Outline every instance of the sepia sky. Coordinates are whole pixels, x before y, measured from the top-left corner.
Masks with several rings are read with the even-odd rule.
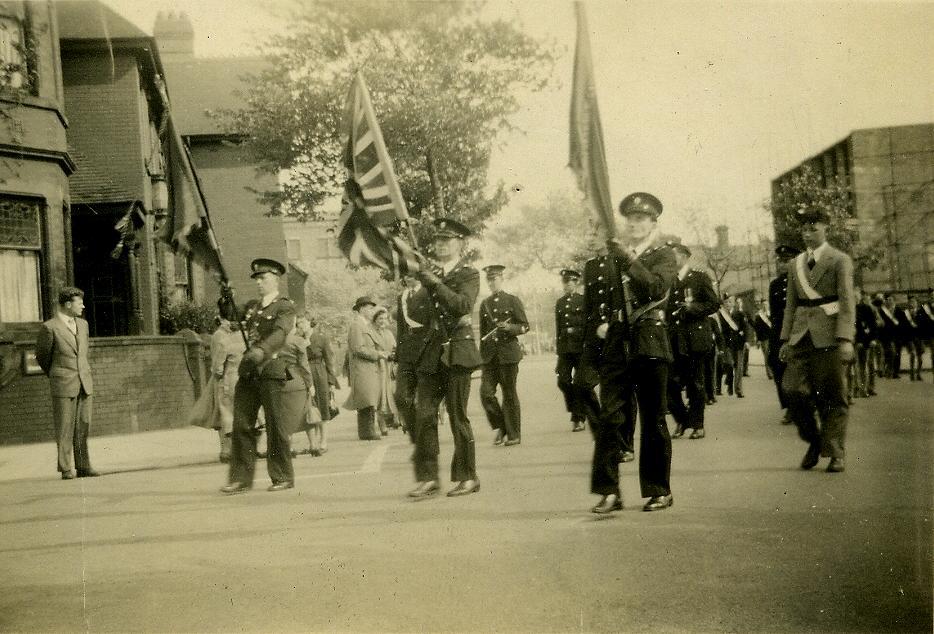
[[[667,232],[683,232],[684,209],[703,208],[710,225],[729,223],[734,243],[754,238],[762,225],[761,202],[769,196],[771,178],[848,135],[854,129],[934,121],[934,36],[934,2],[707,2],[603,1],[586,3],[613,200],[637,189],[654,193],[666,204],[662,223]],[[489,14],[519,22],[529,33],[554,40],[564,53],[556,66],[557,88],[547,93],[523,96],[523,107],[513,121],[526,132],[505,137],[491,164],[491,177],[518,187],[509,209],[542,200],[551,190],[575,188],[567,164],[569,92],[575,29],[572,2],[553,0],[491,1]],[[157,11],[184,10],[194,23],[196,56],[223,56],[251,53],[255,42],[278,23],[266,13],[277,0],[103,0],[150,34]]]

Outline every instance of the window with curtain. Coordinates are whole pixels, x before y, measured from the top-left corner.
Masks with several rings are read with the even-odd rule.
[[[40,262],[42,245],[41,234],[41,200],[0,194],[0,322],[32,322],[41,320]]]

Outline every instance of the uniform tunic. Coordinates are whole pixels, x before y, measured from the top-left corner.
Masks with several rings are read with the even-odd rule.
[[[294,326],[296,316],[293,302],[286,298],[278,297],[264,308],[258,299],[245,305],[244,316],[245,328],[250,346],[263,350],[263,359],[257,364],[248,356],[244,356],[238,368],[239,379],[235,389],[233,430],[229,482],[251,486],[255,475],[256,447],[255,425],[258,411],[262,405],[265,414],[267,438],[267,471],[273,483],[294,481],[290,450],[288,422],[283,408],[282,391],[287,381],[291,378],[285,361],[278,358],[278,354],[285,344],[287,336]]]
[[[625,419],[633,420],[637,401],[641,424],[639,462],[640,486],[643,497],[670,495],[671,440],[665,417],[668,368],[673,358],[665,320],[668,294],[677,277],[677,266],[673,250],[663,243],[655,242],[634,259],[613,255],[617,276],[611,280],[609,261],[604,258],[589,261],[585,269],[585,312],[588,318],[585,348],[600,348],[599,359],[603,413],[594,452],[591,479],[591,492],[602,495],[619,494],[620,411]],[[606,338],[601,343],[596,331],[601,323],[608,323]],[[622,281],[624,274],[628,280],[628,288],[624,290]],[[626,322],[620,319],[620,309],[628,316]],[[625,307],[619,300],[621,294]]]
[[[516,387],[518,364],[523,354],[517,336],[529,331],[528,321],[521,301],[518,297],[499,290],[480,302],[480,329],[481,333],[480,352],[483,365],[480,390],[481,402],[491,427],[495,430],[502,430],[509,439],[519,439],[521,435],[521,410]],[[497,400],[496,391],[498,385],[502,391],[502,404]],[[506,322],[505,328],[496,327],[499,322]]]
[[[461,261],[439,279],[421,274],[422,283],[427,287],[431,309],[429,328],[425,343],[416,361],[417,382],[413,464],[417,481],[424,482],[438,479],[438,410],[441,400],[445,401],[454,441],[454,451],[451,468],[451,481],[477,480],[474,436],[467,414],[471,373],[481,362],[471,323],[471,317],[479,290],[479,272]]]
[[[555,369],[558,387],[564,398],[566,410],[570,413],[572,422],[589,421],[593,433],[598,423],[599,407],[593,385],[588,385],[582,380],[581,369],[585,322],[583,293],[571,292],[558,299],[555,306],[555,321],[557,364]]]

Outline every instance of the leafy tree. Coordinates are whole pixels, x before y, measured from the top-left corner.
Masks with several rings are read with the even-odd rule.
[[[555,272],[568,267],[582,268],[584,262],[600,249],[598,233],[590,219],[591,215],[586,203],[578,194],[565,191],[551,192],[544,204],[523,206],[514,220],[504,223],[485,237],[504,264],[518,271],[524,271],[537,264],[544,270]]]
[[[766,202],[764,206],[772,215],[777,240],[784,240],[803,248],[796,218],[797,210],[814,206],[823,210],[829,217],[827,241],[852,256],[857,271],[874,269],[882,259],[882,248],[876,243],[861,242],[857,225],[855,221],[852,191],[845,178],[840,176],[829,179],[825,179],[809,165],[805,165],[799,172],[780,184],[771,201]]]
[[[539,42],[505,21],[487,20],[481,14],[482,2],[366,1],[300,0],[286,32],[272,38],[262,51],[271,62],[268,69],[251,80],[244,110],[224,113],[231,128],[245,134],[261,169],[274,173],[289,172],[292,178],[278,191],[261,193],[274,213],[312,219],[321,217],[321,202],[339,193],[345,177],[341,161],[342,116],[350,80],[356,67],[364,71],[374,107],[405,198],[417,230],[428,225],[429,216],[450,215],[477,229],[507,202],[503,182],[490,186],[487,175],[491,151],[498,134],[511,128],[508,117],[519,108],[518,93],[543,89],[550,80],[554,57],[551,45]]]

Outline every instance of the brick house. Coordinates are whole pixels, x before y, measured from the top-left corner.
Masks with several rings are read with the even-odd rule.
[[[226,109],[234,110],[244,105],[243,93],[249,75],[260,73],[268,63],[260,57],[199,58],[194,56],[194,30],[186,14],[159,13],[153,31],[165,72],[172,105],[172,111],[180,133],[188,144],[205,194],[230,279],[239,302],[252,298],[255,293],[249,270],[249,262],[256,257],[269,257],[288,264],[287,282],[281,289],[301,307],[305,304],[304,286],[307,276],[299,262],[287,253],[282,217],[268,216],[269,208],[260,201],[256,192],[272,190],[279,186],[275,175],[256,172],[256,164],[243,144],[244,134],[236,129],[230,130],[215,114]],[[206,301],[216,301],[218,288],[207,284],[203,291]]]

